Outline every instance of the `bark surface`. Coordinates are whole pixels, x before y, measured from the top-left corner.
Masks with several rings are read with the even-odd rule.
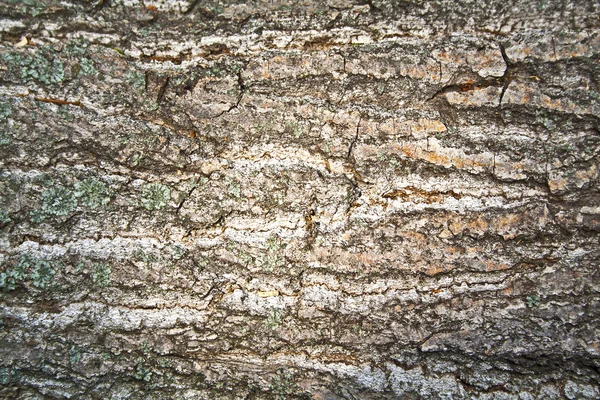
[[[430,398],[525,399],[594,399],[600,397],[600,191],[600,4],[595,1],[502,0],[308,1],[0,0],[0,397],[24,399],[407,399]]]

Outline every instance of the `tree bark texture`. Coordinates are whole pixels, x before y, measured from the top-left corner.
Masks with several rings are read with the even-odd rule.
[[[600,3],[590,0],[274,1],[123,0],[0,0],[0,397],[14,399],[461,399],[594,399],[600,397],[600,192]]]

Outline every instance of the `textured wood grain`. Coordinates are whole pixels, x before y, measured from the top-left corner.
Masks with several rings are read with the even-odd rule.
[[[0,398],[155,399],[371,399],[464,398],[501,399],[598,398],[600,355],[599,321],[600,143],[600,6],[594,1],[397,1],[256,2],[152,1],[0,0],[0,90]]]

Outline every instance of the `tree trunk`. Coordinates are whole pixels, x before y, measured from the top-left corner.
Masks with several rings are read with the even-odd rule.
[[[591,0],[385,1],[283,1],[113,0],[0,0],[0,165],[0,397],[24,399],[406,399],[433,398],[532,399],[600,397],[600,191],[600,4]]]

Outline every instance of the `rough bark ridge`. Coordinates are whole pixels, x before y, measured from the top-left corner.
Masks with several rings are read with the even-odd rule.
[[[0,0],[0,163],[0,394],[1,398],[184,399],[599,398],[600,255],[599,130],[600,102],[600,7],[597,1],[500,0],[476,1],[270,1]]]

